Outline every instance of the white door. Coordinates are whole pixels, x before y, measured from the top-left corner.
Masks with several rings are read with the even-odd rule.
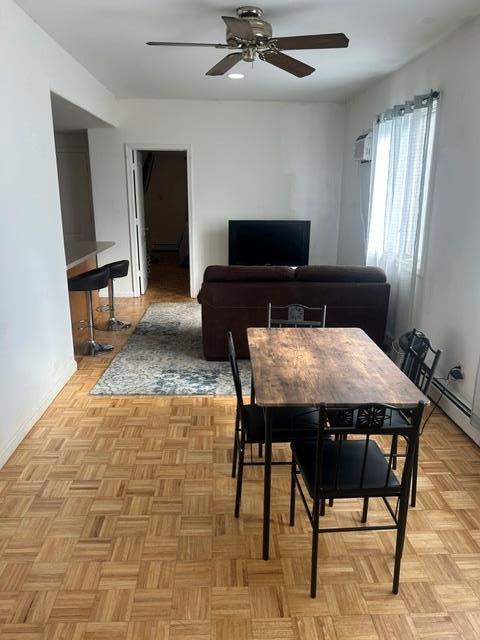
[[[135,221],[135,229],[137,268],[139,283],[140,294],[142,295],[146,292],[148,285],[147,241],[146,237],[143,180],[141,151],[136,150],[132,150],[132,162],[134,193]]]

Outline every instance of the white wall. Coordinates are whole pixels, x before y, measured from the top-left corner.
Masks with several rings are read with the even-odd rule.
[[[130,251],[126,187],[125,144],[172,145],[192,145],[192,190],[194,295],[199,291],[205,266],[227,262],[227,220],[238,218],[295,218],[312,220],[311,263],[336,263],[343,143],[344,106],[333,104],[300,104],[292,103],[149,100],[125,100],[120,102],[120,124],[118,128],[89,130],[89,139],[97,240],[115,240],[116,246],[100,256],[104,262],[129,257]],[[131,280],[126,278],[118,282],[119,293],[131,294]]]
[[[360,196],[356,165],[352,160],[354,139],[366,128],[370,127],[376,113],[433,88],[441,90],[435,177],[432,196],[431,226],[427,246],[427,257],[424,276],[420,281],[415,323],[433,339],[434,344],[444,348],[441,367],[445,371],[458,362],[464,365],[466,378],[455,388],[467,401],[471,401],[480,349],[480,122],[479,114],[480,94],[480,20],[478,19],[459,30],[447,40],[357,97],[347,106],[347,117],[342,205],[338,251],[339,264],[361,263],[363,257],[358,209]]]
[[[66,276],[50,97],[51,89],[108,122],[116,120],[116,103],[113,97],[88,73],[40,29],[10,0],[0,0],[0,135],[3,150],[0,161],[0,216],[1,222],[0,245],[0,299],[2,307],[0,317],[0,465],[4,461],[63,385],[74,370]]]
[[[55,133],[56,158],[62,219],[63,235],[67,243],[78,240],[86,240],[95,241],[95,232],[89,158],[88,139],[86,131],[77,131],[73,133]]]

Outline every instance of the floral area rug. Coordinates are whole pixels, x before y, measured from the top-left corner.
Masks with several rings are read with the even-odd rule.
[[[94,395],[169,395],[189,396],[196,395],[235,395],[229,362],[206,361],[203,356],[201,340],[201,306],[196,303],[157,303],[150,306],[137,326],[123,349],[115,358],[90,393]],[[250,375],[250,362],[239,360],[239,366],[245,393],[249,393]]]

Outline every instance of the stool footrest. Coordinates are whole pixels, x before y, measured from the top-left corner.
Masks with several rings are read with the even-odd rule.
[[[131,323],[118,320],[114,318],[112,318],[108,321],[107,330],[112,331],[117,331],[127,329],[131,327]]]
[[[87,348],[86,355],[90,356],[94,356],[98,355],[102,353],[109,352],[113,350],[113,345],[107,344],[101,344],[94,341],[89,341]]]

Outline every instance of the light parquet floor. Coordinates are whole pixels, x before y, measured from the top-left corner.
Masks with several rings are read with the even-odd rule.
[[[331,534],[321,537],[318,598],[312,601],[308,594],[310,543],[309,527],[300,504],[295,529],[288,526],[288,469],[275,467],[273,477],[271,560],[261,561],[262,475],[259,469],[246,469],[241,519],[233,518],[234,482],[230,476],[231,448],[234,418],[234,399],[139,397],[92,397],[87,393],[113,356],[99,358],[79,358],[79,369],[0,472],[0,638],[14,640],[264,640],[363,639],[475,639],[480,638],[480,450],[442,414],[433,417],[422,440],[418,506],[410,512],[399,596],[391,595],[393,532]],[[150,302],[183,299],[174,287],[157,285],[142,300],[120,300],[117,317],[137,322]],[[359,521],[360,505],[355,502],[337,502],[324,521],[343,525]],[[372,502],[370,518],[380,521],[385,517],[381,505]],[[118,334],[111,337],[118,347],[128,338]]]

